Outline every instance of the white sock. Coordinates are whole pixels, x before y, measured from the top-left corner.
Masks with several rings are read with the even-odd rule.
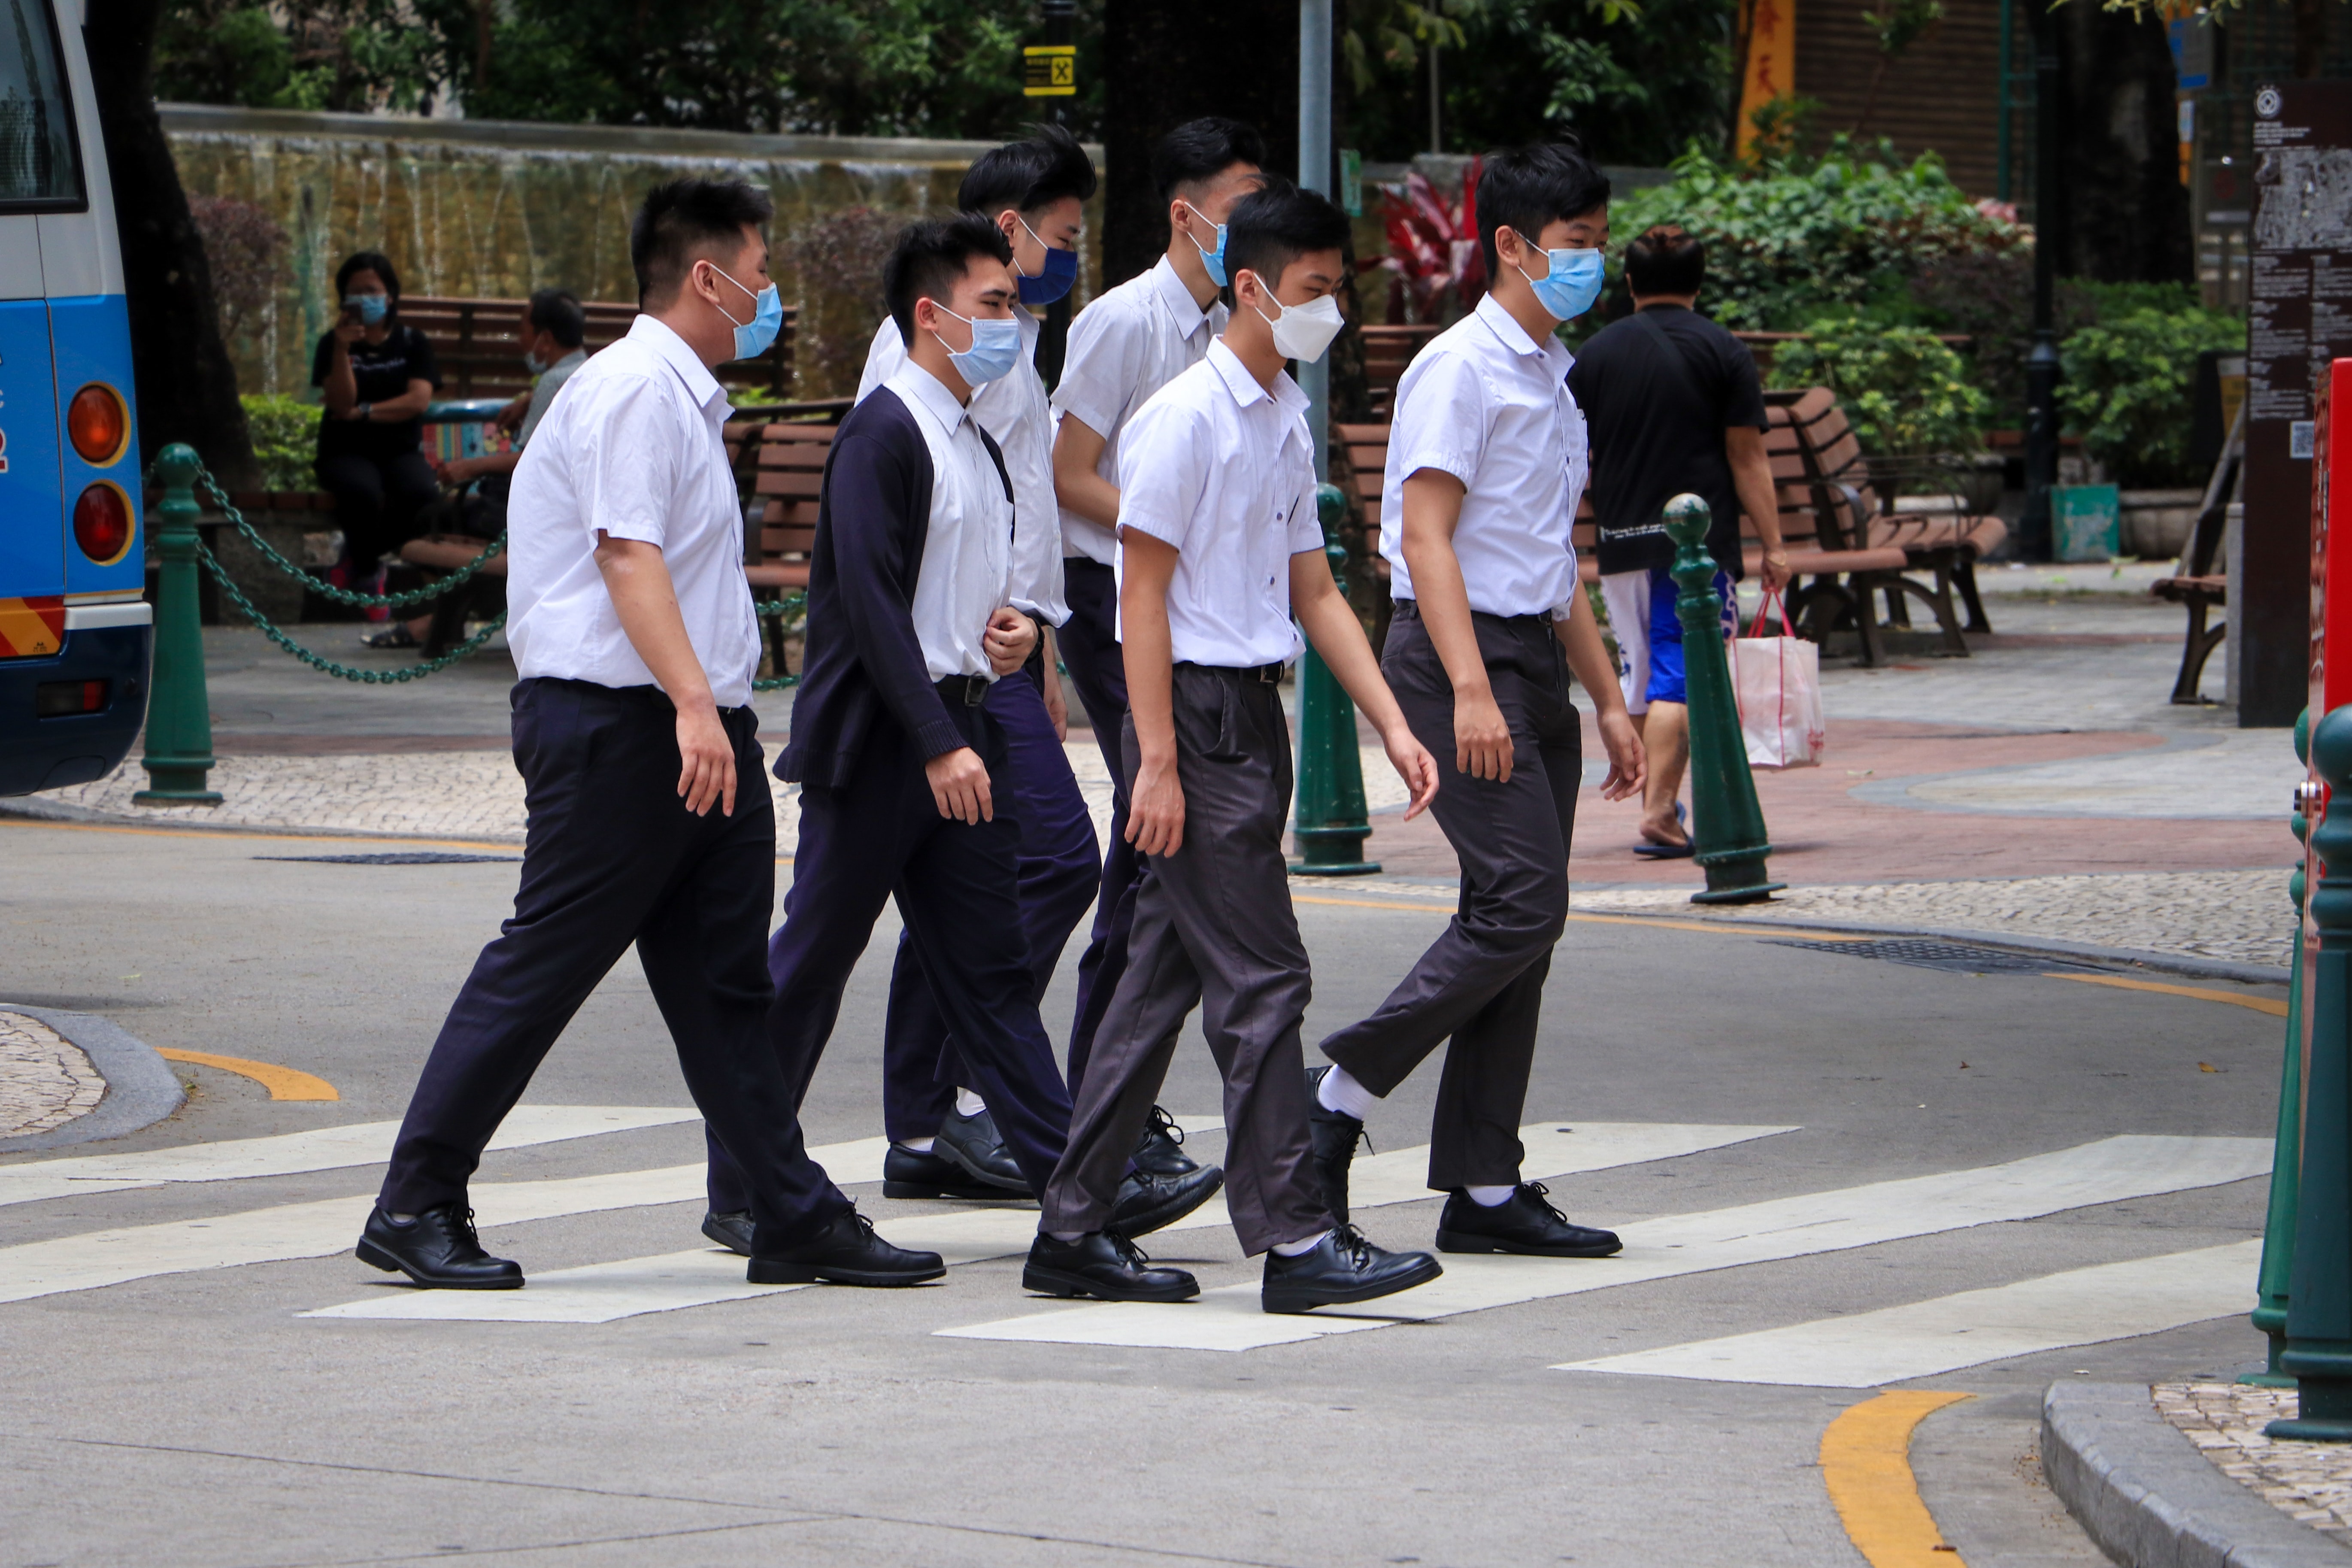
[[[1317,1098],[1322,1108],[1364,1121],[1380,1098],[1350,1075],[1343,1067],[1334,1066],[1319,1081]]]
[[[397,1224],[404,1225],[413,1223],[417,1216],[413,1214],[404,1214],[386,1211],[388,1218]]]
[[[921,1138],[897,1141],[898,1146],[919,1153],[929,1153],[933,1152],[934,1141],[932,1137],[926,1136]]]
[[[1509,1200],[1517,1189],[1512,1185],[1471,1185],[1464,1189],[1473,1201],[1481,1206],[1489,1207],[1496,1206]]]
[[[1050,1231],[1044,1233],[1058,1243],[1066,1245],[1080,1240],[1087,1232],[1069,1232]]]
[[[1303,1240],[1274,1244],[1272,1250],[1278,1255],[1287,1258],[1296,1258],[1312,1250],[1332,1233],[1328,1230]]]
[[[956,1098],[956,1110],[959,1115],[967,1118],[976,1116],[985,1110],[985,1103],[980,1095],[969,1089],[959,1087]]]

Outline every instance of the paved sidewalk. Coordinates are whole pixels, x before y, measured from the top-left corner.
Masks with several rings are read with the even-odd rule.
[[[2338,1542],[2352,1546],[2352,1447],[2337,1444],[2273,1440],[2264,1434],[2269,1421],[2295,1416],[2299,1403],[2295,1390],[2260,1388],[2225,1383],[2159,1384],[2152,1391],[2158,1409],[2222,1471],[2294,1519]]]
[[[95,1109],[106,1091],[106,1082],[85,1053],[37,1019],[16,1012],[0,1011],[0,1140],[49,1131]]]

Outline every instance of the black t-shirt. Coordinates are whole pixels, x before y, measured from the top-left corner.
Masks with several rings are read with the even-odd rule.
[[[358,400],[366,403],[388,402],[404,395],[412,379],[425,379],[437,390],[442,383],[430,342],[417,329],[395,322],[381,344],[371,344],[363,338],[349,346]],[[320,421],[318,449],[320,457],[353,455],[383,459],[420,447],[421,418],[394,424],[329,417]],[[332,360],[332,337],[321,336],[314,354],[313,386],[324,386]]]
[[[1568,383],[1588,422],[1593,451],[1591,491],[1600,536],[1599,568],[1604,574],[1671,566],[1675,548],[1661,521],[1664,503],[1681,492],[1696,493],[1706,501],[1713,516],[1707,542],[1718,563],[1736,579],[1741,575],[1738,500],[1724,438],[1727,427],[1768,426],[1758,372],[1749,351],[1719,324],[1681,306],[1652,306],[1596,333],[1578,353]]]

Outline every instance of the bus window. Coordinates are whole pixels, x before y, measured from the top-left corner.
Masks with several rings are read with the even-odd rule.
[[[0,212],[79,210],[84,204],[82,174],[57,32],[48,0],[0,0],[8,14],[0,29]]]

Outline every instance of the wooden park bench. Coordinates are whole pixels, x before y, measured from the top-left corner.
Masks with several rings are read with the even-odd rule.
[[[1370,411],[1376,418],[1385,421],[1392,416],[1395,393],[1404,369],[1423,347],[1444,329],[1435,323],[1364,324],[1359,328],[1363,341],[1366,376],[1370,391]]]
[[[438,395],[445,398],[511,397],[528,390],[530,382],[516,331],[528,300],[518,299],[409,296],[400,301],[401,321],[422,331],[432,344],[444,378]],[[712,374],[732,393],[757,393],[772,397],[786,396],[792,384],[797,309],[787,305],[782,328],[771,348],[758,358],[722,364]],[[584,346],[592,354],[626,333],[638,311],[634,302],[583,301],[586,317]]]
[[[2207,486],[2190,539],[2172,574],[2150,585],[2153,596],[2184,605],[2188,617],[2181,664],[2170,701],[2178,705],[2200,705],[2201,673],[2214,649],[2226,639],[2226,622],[2208,622],[2211,611],[2226,608],[2228,579],[2221,563],[2243,458],[2244,412],[2242,406]]]

